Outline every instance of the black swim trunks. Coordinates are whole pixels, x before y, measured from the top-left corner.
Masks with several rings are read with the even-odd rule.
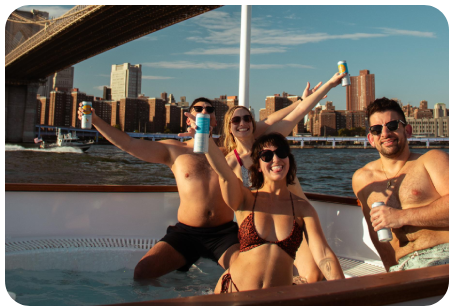
[[[169,226],[167,229],[167,234],[159,241],[163,241],[169,244],[185,257],[186,264],[177,270],[181,271],[188,271],[192,264],[196,262],[200,257],[209,258],[218,263],[219,259],[228,248],[235,244],[238,244],[238,224],[232,221],[222,225],[214,227],[192,227],[179,222],[174,226]]]

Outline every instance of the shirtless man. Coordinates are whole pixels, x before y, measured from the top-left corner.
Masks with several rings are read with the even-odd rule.
[[[449,263],[449,163],[448,154],[439,150],[432,150],[422,155],[410,152],[407,139],[412,135],[412,127],[407,123],[403,112],[397,102],[386,98],[381,98],[370,104],[367,110],[370,131],[367,137],[371,145],[377,149],[380,154],[380,159],[371,162],[355,172],[352,182],[354,193],[361,202],[364,215],[367,222],[371,238],[382,260],[387,271],[396,271],[430,266]],[[391,228],[393,237],[392,241],[385,243],[379,242],[376,231],[384,228]],[[371,209],[372,204],[381,201],[386,205]]]
[[[218,176],[210,166],[204,154],[193,154],[194,138],[184,142],[173,140],[150,141],[132,138],[127,134],[113,127],[97,116],[93,109],[92,122],[98,131],[113,144],[132,155],[144,161],[164,164],[168,166],[174,174],[180,198],[180,205],[178,211],[178,223],[174,226],[169,226],[166,235],[146,253],[136,266],[134,272],[134,279],[156,278],[175,270],[187,271],[194,262],[200,257],[210,258],[226,269],[238,254],[239,246],[237,236],[239,226],[233,221],[234,213],[225,203],[221,196]],[[199,112],[210,115],[211,126],[216,126],[216,120],[212,102],[206,98],[199,98],[194,100],[189,109],[190,114],[195,115]],[[270,126],[282,119],[297,106],[299,101],[271,115],[265,120],[258,122],[255,135],[259,136]],[[308,96],[318,88],[319,84],[311,91],[308,84],[303,96]],[[83,111],[80,107],[78,113],[80,120]],[[186,119],[189,127],[191,119]]]

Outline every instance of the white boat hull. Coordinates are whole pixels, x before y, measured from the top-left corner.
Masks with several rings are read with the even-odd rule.
[[[176,224],[179,196],[175,187],[123,186],[7,184],[5,199],[5,238],[6,250],[5,269],[23,268],[32,270],[61,269],[86,270],[86,271],[109,270],[113,267],[124,268],[133,268],[143,254],[165,234],[167,226]],[[319,293],[320,283],[300,286],[300,293],[292,293],[294,287],[284,287],[276,294],[273,289],[255,291],[254,301],[249,302],[250,297],[243,297],[247,292],[224,297],[216,295],[150,302],[145,304],[167,305],[208,304],[213,305],[220,304],[255,304],[260,305],[305,303],[326,305],[330,299],[341,297],[340,301],[332,301],[337,305],[350,303],[350,296],[342,297],[346,292],[359,289],[364,293],[373,288],[384,293],[374,297],[374,304],[400,303],[413,300],[434,303],[446,292],[448,285],[448,265],[397,273],[385,273],[380,259],[369,237],[368,230],[359,206],[315,200],[311,200],[319,215],[324,233],[331,247],[339,258],[347,277],[357,277],[345,280],[354,283],[322,282],[327,284],[322,290],[326,291],[317,298],[313,294]],[[406,276],[409,280],[403,287],[409,287],[408,291],[416,290],[412,297],[405,297],[383,300],[382,295],[393,294],[388,286]],[[75,262],[68,260],[63,255],[71,252],[71,247],[79,247],[83,257]],[[431,290],[427,288],[416,289],[419,283],[436,284]],[[332,288],[346,288],[334,296],[328,291]],[[285,301],[280,294],[291,294]],[[275,297],[268,296],[275,293],[280,302],[275,302]],[[373,304],[366,299],[359,304]],[[105,256],[109,256],[109,262],[104,262]],[[341,197],[335,198],[328,198],[341,201]],[[110,253],[101,255],[107,249]],[[419,273],[412,277],[412,271]]]

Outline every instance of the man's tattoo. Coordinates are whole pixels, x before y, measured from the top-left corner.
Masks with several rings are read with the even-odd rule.
[[[334,260],[331,258],[324,258],[326,259],[322,259],[319,263],[319,268],[322,272],[326,279],[329,280],[331,277],[332,279],[332,264]]]

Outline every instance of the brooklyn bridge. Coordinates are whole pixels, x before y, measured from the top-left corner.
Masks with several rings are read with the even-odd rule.
[[[5,63],[6,101],[5,105],[6,133],[5,142],[32,142],[35,136],[36,114],[36,97],[38,89],[46,77],[56,72],[121,45],[219,7],[207,5],[149,5],[145,6],[137,5],[80,5],[74,7],[59,18],[49,19],[38,11],[26,12],[16,11],[11,14],[6,24]]]

